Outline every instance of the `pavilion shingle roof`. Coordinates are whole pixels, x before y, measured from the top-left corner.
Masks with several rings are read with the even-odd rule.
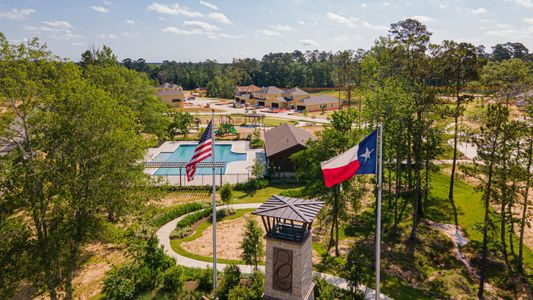
[[[249,93],[256,92],[262,89],[252,84],[248,86],[237,86],[237,91],[243,93]]]
[[[305,146],[306,142],[310,139],[315,139],[314,135],[302,129],[293,126],[285,123],[279,126],[269,130],[265,132],[265,148],[267,156],[268,157],[285,150],[293,147],[299,145]]]
[[[322,208],[325,203],[313,200],[307,200],[296,198],[285,197],[277,195],[273,195],[257,209],[252,214],[274,218],[278,218],[300,222],[307,223],[311,223]]]

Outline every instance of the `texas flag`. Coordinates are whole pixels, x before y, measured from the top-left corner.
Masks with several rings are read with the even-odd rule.
[[[321,166],[324,178],[325,184],[328,188],[347,180],[357,174],[375,174],[376,170],[377,129],[358,144],[345,152],[325,162],[321,162]]]

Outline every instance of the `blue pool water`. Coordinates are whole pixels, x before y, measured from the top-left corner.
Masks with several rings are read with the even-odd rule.
[[[161,152],[151,161],[161,162],[159,161],[176,162],[188,162],[193,155],[196,145],[181,145],[173,152]],[[236,161],[242,161],[246,160],[246,153],[236,153],[231,151],[232,145],[225,144],[223,145],[215,144],[215,157],[216,161],[224,161],[228,163]],[[179,169],[175,168],[160,168],[153,174],[158,175],[179,175]],[[212,168],[198,168],[196,172],[197,175],[212,174]],[[212,158],[210,157],[205,160],[210,162]],[[182,170],[182,175],[185,175],[185,169]],[[223,175],[226,171],[224,167]],[[217,169],[217,173],[219,173],[220,169]]]

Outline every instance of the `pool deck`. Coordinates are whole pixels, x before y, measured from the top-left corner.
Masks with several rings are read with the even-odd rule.
[[[236,161],[228,163],[224,175],[233,175],[240,174],[243,180],[242,175],[250,173],[256,157],[258,154],[262,157],[264,157],[264,149],[249,149],[249,141],[216,141],[216,144],[223,145],[232,145],[231,151],[237,153],[246,154],[246,160],[242,161]],[[144,161],[151,161],[162,152],[173,152],[181,145],[196,145],[197,141],[167,141],[157,148],[149,148],[147,153],[144,158]],[[207,183],[205,177],[211,177],[211,175],[196,175],[194,180],[186,185],[202,185]],[[154,175],[158,168],[145,168],[145,174]],[[238,177],[232,176],[226,176],[225,181],[229,181],[231,182],[236,180],[241,181]],[[180,178],[177,174],[176,176],[162,176],[172,183],[176,183],[169,179],[173,177]],[[184,179],[180,182],[183,183]],[[235,177],[232,179],[229,177]]]

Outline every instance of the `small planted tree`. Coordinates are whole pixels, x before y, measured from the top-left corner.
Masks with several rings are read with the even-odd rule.
[[[233,190],[230,184],[228,182],[221,187],[220,192],[221,200],[226,204],[231,205],[233,198]]]
[[[263,233],[256,221],[252,219],[248,219],[246,225],[246,229],[242,240],[240,246],[242,250],[241,258],[243,259],[246,264],[253,265],[256,270],[259,262],[263,257],[265,253],[264,247],[261,240]]]

